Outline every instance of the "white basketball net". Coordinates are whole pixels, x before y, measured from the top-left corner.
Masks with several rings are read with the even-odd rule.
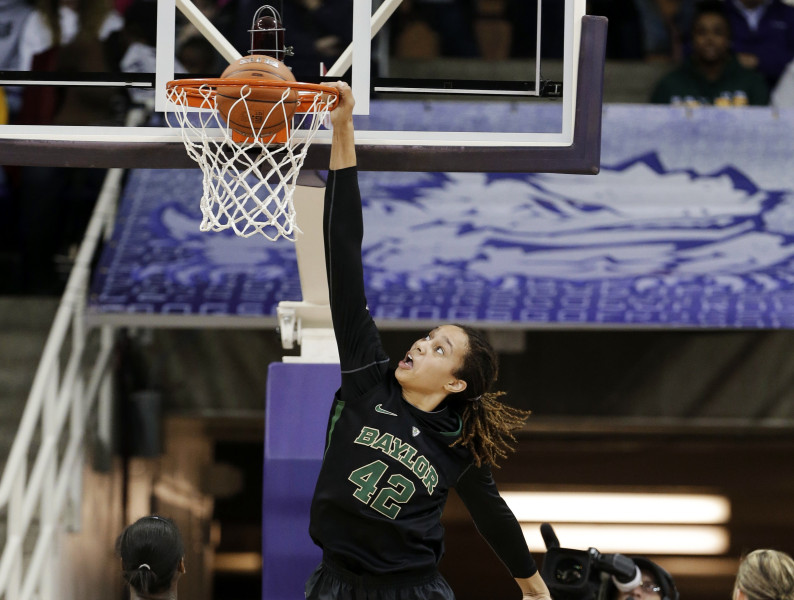
[[[297,178],[311,141],[330,110],[333,100],[319,92],[302,92],[302,107],[311,104],[309,111],[295,114],[285,143],[273,142],[274,134],[260,132],[252,124],[249,142],[239,143],[232,139],[232,132],[217,110],[215,94],[210,86],[202,85],[198,90],[201,96],[200,109],[196,110],[197,99],[193,98],[193,107],[189,107],[186,88],[175,86],[168,91],[168,97],[178,108],[173,114],[177,123],[172,123],[168,113],[166,119],[170,127],[180,127],[187,154],[200,165],[204,175],[201,208],[203,218],[200,231],[220,231],[230,228],[240,237],[249,237],[260,234],[272,241],[282,237],[292,241],[301,230],[297,225],[293,199]],[[241,104],[251,122],[245,97],[250,90],[243,85],[240,98],[234,105]],[[284,101],[290,92],[286,88],[281,99],[270,111],[284,111]]]

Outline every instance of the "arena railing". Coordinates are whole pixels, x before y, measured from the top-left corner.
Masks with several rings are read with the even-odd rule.
[[[108,170],[50,330],[0,483],[0,516],[6,527],[6,539],[0,560],[0,598],[11,600],[53,600],[70,596],[67,591],[60,589],[56,578],[59,542],[63,532],[79,530],[82,505],[82,479],[87,438],[95,422],[97,443],[109,451],[111,434],[112,373],[108,368],[115,344],[115,330],[110,326],[89,329],[83,321],[91,274],[91,265],[101,241],[109,236],[115,217],[124,169],[117,168]],[[128,117],[129,121],[139,120],[141,113],[135,112]]]

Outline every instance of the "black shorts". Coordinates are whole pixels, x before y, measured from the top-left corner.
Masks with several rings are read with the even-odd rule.
[[[454,594],[448,583],[438,571],[422,574],[399,576],[363,576],[357,575],[324,560],[311,575],[306,584],[305,593],[306,600],[454,600]]]

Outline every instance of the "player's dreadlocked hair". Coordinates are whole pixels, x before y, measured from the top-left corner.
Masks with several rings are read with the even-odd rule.
[[[465,325],[457,325],[468,337],[468,349],[462,365],[454,375],[468,384],[464,391],[450,396],[450,400],[461,403],[463,407],[462,416],[463,423],[461,436],[452,445],[461,445],[470,450],[478,467],[483,463],[497,467],[496,461],[506,457],[509,451],[514,450],[515,437],[512,432],[523,425],[531,412],[510,407],[497,399],[506,393],[489,391],[498,376],[498,358],[493,348],[481,332]]]

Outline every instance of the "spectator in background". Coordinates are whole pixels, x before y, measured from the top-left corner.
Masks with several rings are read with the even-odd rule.
[[[77,38],[92,41],[106,42],[113,33],[118,32],[123,28],[124,22],[123,17],[114,8],[109,0],[61,0],[62,4],[75,13],[79,22],[79,30]]]
[[[726,10],[732,31],[733,48],[740,63],[747,68],[757,69],[765,78],[770,89],[774,88],[787,64],[794,59],[794,7],[786,4],[781,0],[724,0]]]
[[[417,18],[425,21],[439,36],[441,55],[447,57],[456,57],[471,58],[479,56],[480,52],[476,40],[473,27],[475,11],[474,3],[470,0],[409,0],[413,7],[413,15]]]
[[[633,2],[627,2],[623,0],[589,0],[587,14],[603,16],[608,18],[606,57],[610,59],[625,60],[639,60],[644,58],[643,36],[639,12]],[[515,5],[527,0],[512,0]]]
[[[390,20],[390,34],[393,40],[392,54],[401,58],[421,58],[454,57],[471,58],[481,56],[474,25],[476,10],[473,0],[405,0]],[[501,12],[503,6],[495,6],[494,16]]]
[[[787,554],[779,551],[768,549],[760,549],[752,552],[745,557],[740,564],[735,582],[733,594],[733,600],[780,600],[794,598],[794,560]]]
[[[14,293],[60,295],[71,268],[104,178],[104,171],[97,169],[78,169],[50,165],[14,167],[10,178],[14,208],[6,214],[14,230],[15,273],[11,278]],[[60,43],[33,57],[33,71],[55,70],[68,73],[92,73],[116,70],[107,59],[105,43],[114,31],[118,31],[122,24],[121,18],[107,0],[58,0],[60,35],[56,38],[54,30],[50,40]],[[23,91],[21,107],[15,118],[18,123],[65,125],[120,125],[122,121],[120,94],[117,88],[98,86],[61,87],[27,86]]]
[[[269,3],[280,13],[285,31],[284,42],[287,47],[293,47],[294,55],[285,57],[284,61],[292,70],[298,80],[316,81],[320,74],[320,62],[329,69],[352,40],[353,0],[286,0],[282,3],[276,2]],[[231,0],[222,7],[216,24],[219,30],[241,54],[248,55],[251,47],[250,31],[255,13],[264,3],[259,0]]]
[[[720,0],[706,0],[698,5],[692,29],[692,55],[680,66],[660,80],[651,96],[651,102],[661,104],[671,104],[693,106],[708,105],[725,106],[766,105],[769,100],[768,88],[760,74],[742,66],[731,52],[731,37],[730,26]]]
[[[684,55],[684,42],[690,31],[695,9],[695,0],[633,0],[640,17],[642,27],[644,56],[646,60],[682,61]]]
[[[76,15],[79,25],[79,30],[73,40],[60,49],[57,68],[60,72],[85,73],[118,72],[119,41],[124,23],[123,18],[112,6],[110,0],[61,0],[63,6]],[[54,124],[63,125],[122,125],[123,92],[115,88],[92,86],[62,88],[62,103],[54,120]]]
[[[77,33],[78,27],[77,15],[73,11],[59,5],[58,0],[38,0],[32,3],[25,0],[0,0],[0,70],[21,71],[39,70],[46,71],[55,71],[58,47],[62,44],[69,43]],[[17,123],[23,107],[25,88],[17,87],[6,88],[10,123]],[[37,114],[24,116],[23,122],[27,124],[41,124],[41,117]],[[49,113],[53,110],[51,106],[54,100],[48,102]],[[28,108],[36,108],[35,113],[42,112],[36,107]]]
[[[609,600],[679,600],[679,594],[672,577],[667,571],[652,561],[642,556],[630,556],[640,570],[642,578],[642,584],[632,588],[627,588],[613,577],[606,582],[607,589],[603,597]]]
[[[286,58],[284,62],[293,69],[293,73],[298,80],[315,78],[320,75],[320,63],[324,64],[326,69],[333,65],[352,40],[353,0],[295,0],[291,2],[285,2],[282,17],[285,30],[285,45],[293,47],[294,55]]]
[[[148,516],[140,519],[126,528],[117,540],[116,550],[121,559],[124,580],[131,586],[131,600],[147,599],[152,600],[176,600],[178,578],[185,573],[184,556],[184,547],[179,530],[171,519],[158,516]]]
[[[0,70],[19,71],[56,71],[61,45],[70,42],[78,31],[76,12],[60,5],[59,0],[0,0]],[[52,279],[52,255],[38,261],[42,253],[37,245],[29,253],[27,244],[28,232],[36,225],[29,225],[27,215],[36,212],[35,206],[45,203],[27,191],[27,178],[30,168],[3,165],[0,179],[4,182],[0,202],[0,207],[4,216],[0,231],[0,253],[11,258],[1,264],[3,271],[0,275],[3,290],[8,292],[31,291],[28,282]],[[9,123],[38,125],[51,124],[62,102],[62,90],[48,86],[9,86],[4,89],[6,100],[6,118]]]
[[[80,27],[80,34],[75,48],[76,62],[83,64],[83,70],[96,70],[112,72],[119,72],[119,65],[123,50],[123,32],[125,23],[124,18],[114,7],[111,0],[63,0],[75,4],[75,9],[79,15]],[[91,61],[89,65],[85,65],[86,61]]]
[[[155,0],[136,0],[128,7],[124,17],[123,42],[124,51],[120,63],[121,72],[136,73],[156,73],[156,23],[157,5]],[[148,89],[129,88],[129,93],[133,104],[152,107],[154,102],[154,90]],[[186,71],[185,67],[175,57],[174,73],[182,73]]]
[[[207,39],[200,34],[187,38],[179,47],[177,53],[177,61],[182,64],[186,73],[207,77],[216,77],[227,67],[221,56]]]
[[[507,0],[505,11],[505,17],[512,27],[512,36],[510,54],[512,58],[535,57],[537,50],[537,5],[527,0]],[[564,3],[556,1],[542,0],[541,31],[541,59],[559,59],[563,57],[564,49]],[[618,21],[609,16],[609,23],[608,36],[612,27],[618,27]],[[626,11],[624,6],[620,11]]]
[[[251,43],[250,30],[252,26],[252,21],[258,8],[268,2],[261,2],[257,0],[230,0],[222,6],[213,22],[225,39],[242,55],[248,55]],[[277,3],[270,3],[279,11],[281,7]],[[289,40],[286,45],[290,45]]]

